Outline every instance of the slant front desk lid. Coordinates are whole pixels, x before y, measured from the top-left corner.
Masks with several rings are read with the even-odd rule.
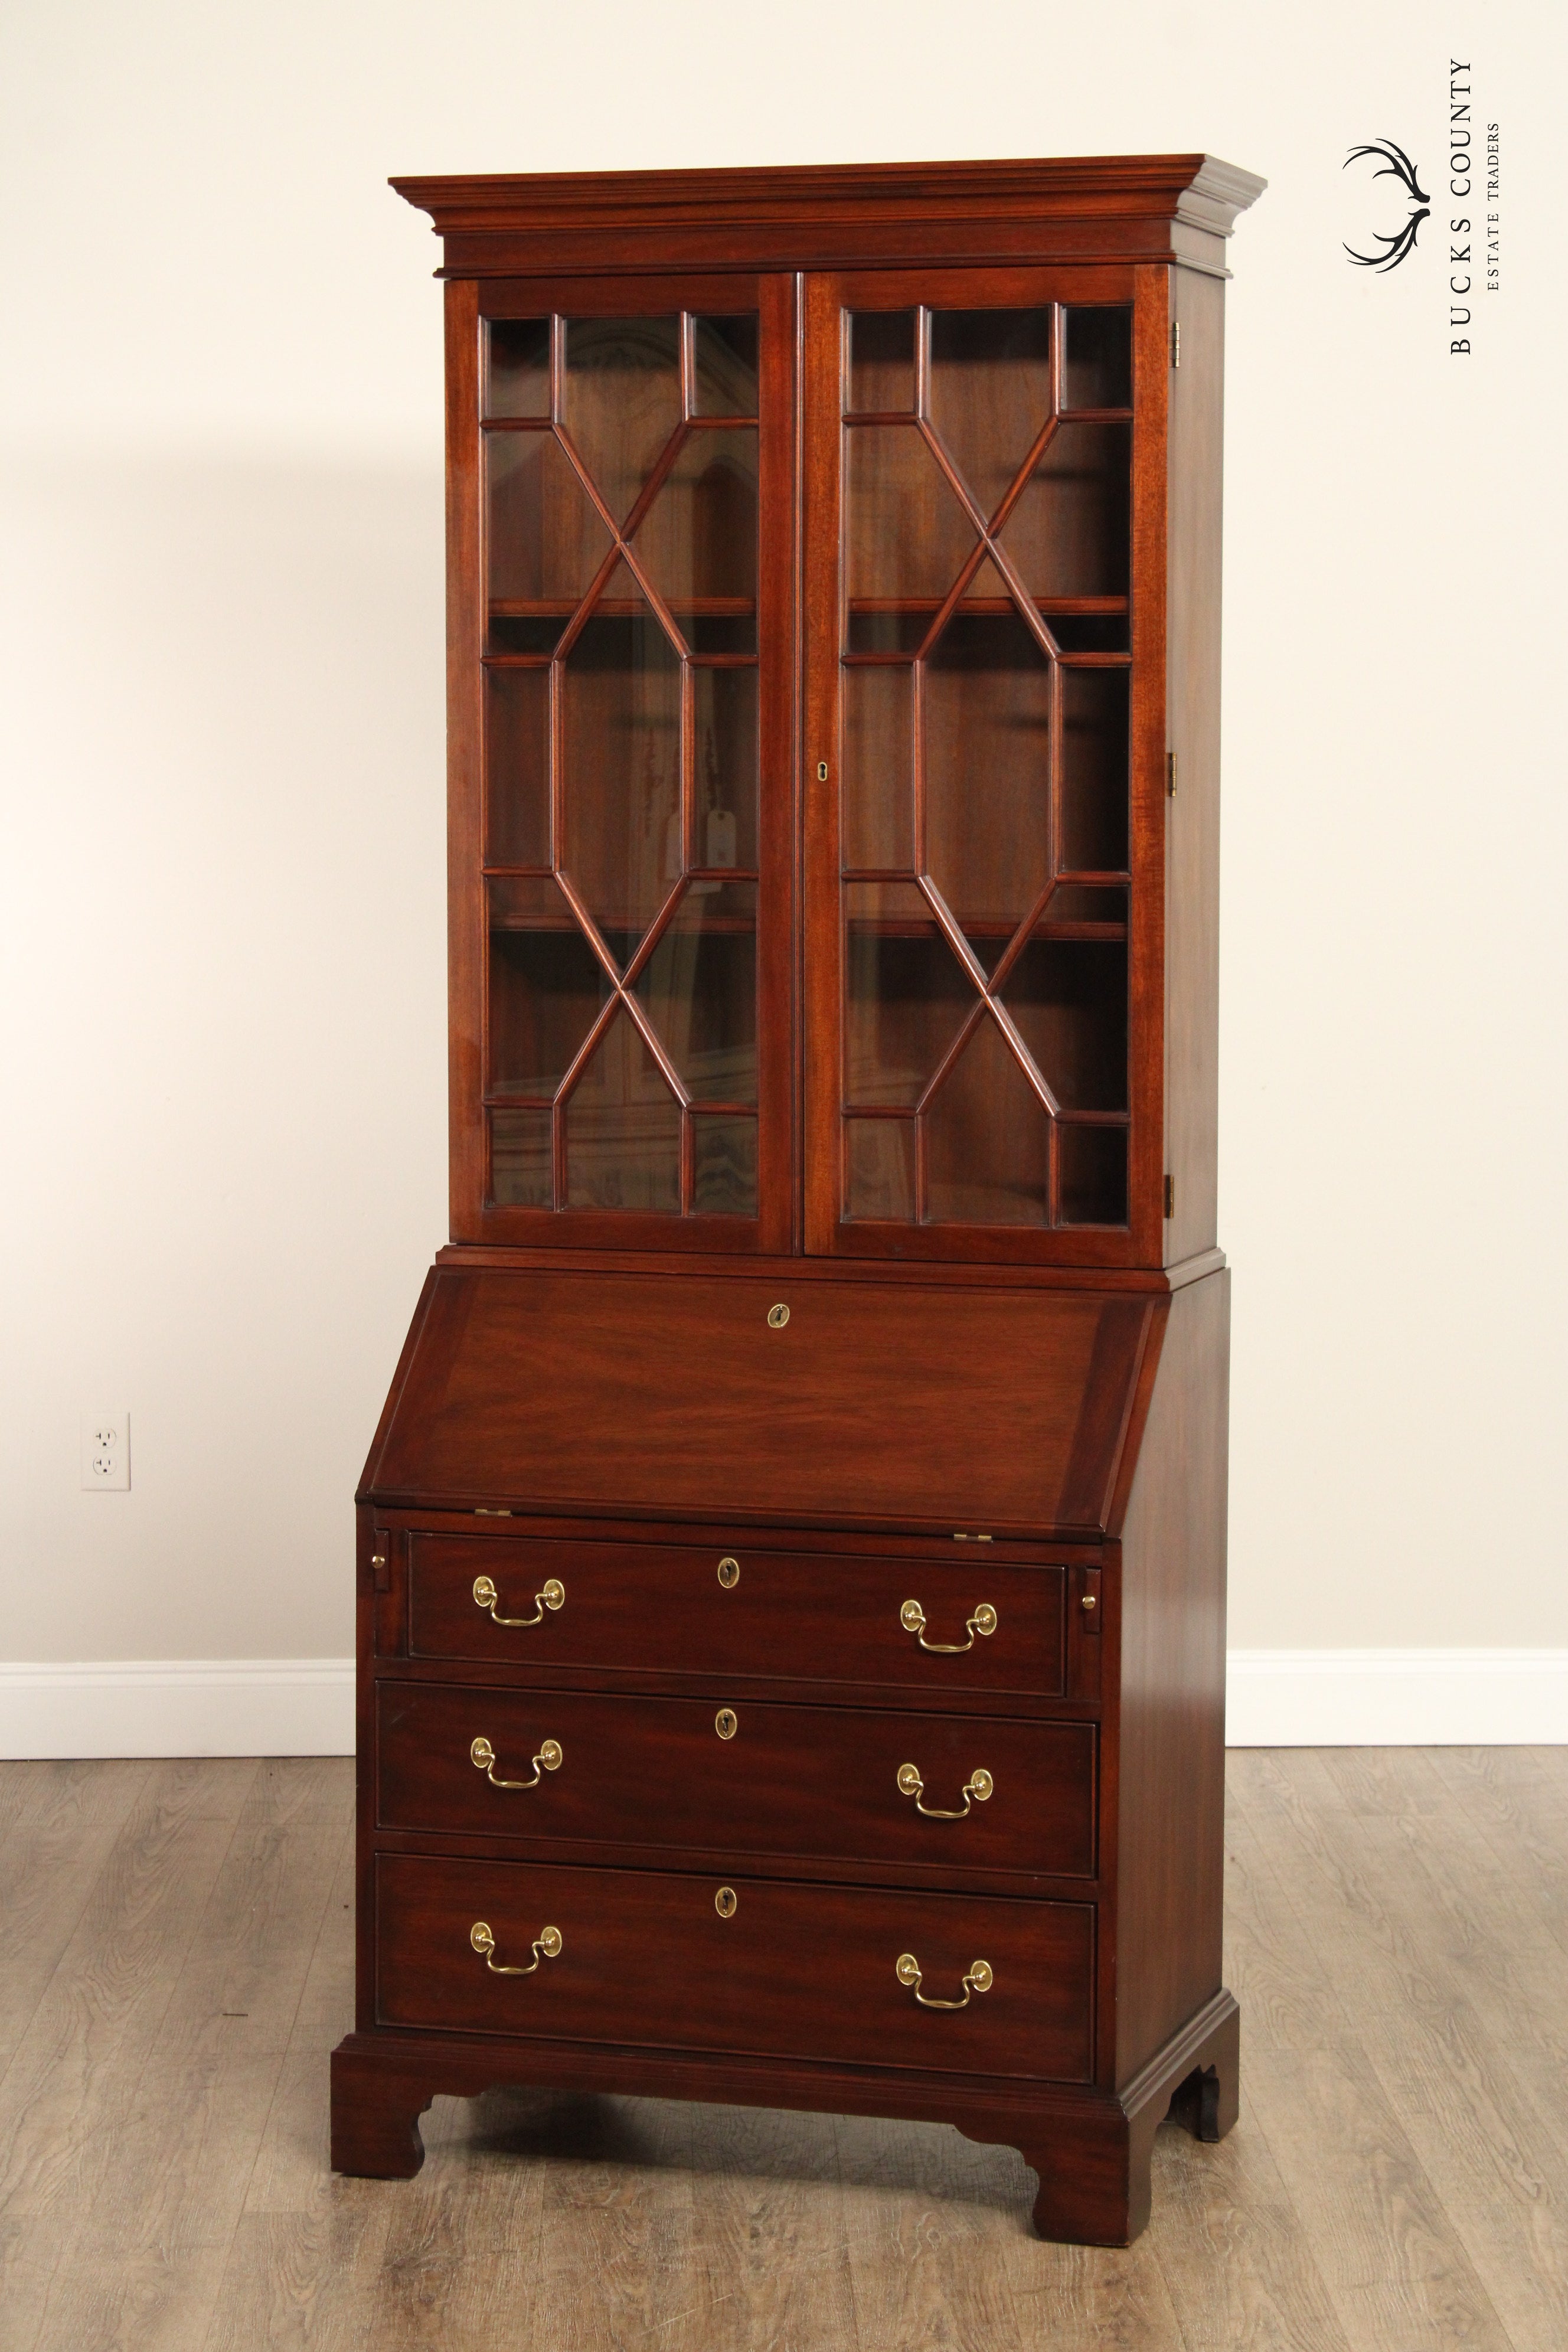
[[[539,1510],[1064,1536],[1104,1531],[1130,1475],[1136,1400],[1146,1393],[1165,1301],[1147,1295],[864,1283],[438,1267],[429,1276],[364,1477],[361,1497],[388,1507]]]

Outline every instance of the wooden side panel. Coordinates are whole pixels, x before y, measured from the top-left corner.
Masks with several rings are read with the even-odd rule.
[[[1122,1535],[1117,1933],[1117,2084],[1123,2085],[1220,1988],[1223,1887],[1226,1513],[1227,1452],[1229,1276],[1221,1271],[1173,1297]]]
[[[862,1523],[1027,1535],[1094,1526],[1110,1491],[1152,1307],[1100,1292],[900,1287],[874,1283],[805,1284],[783,1278],[439,1270],[414,1361],[367,1482],[375,1499]]]
[[[1172,321],[1181,329],[1180,366],[1170,372],[1167,741],[1175,760],[1176,793],[1166,803],[1166,875],[1165,1168],[1174,1183],[1173,1214],[1164,1223],[1164,1258],[1167,1265],[1212,1246],[1216,1232],[1220,667],[1224,286],[1212,278],[1179,269],[1172,273]]]

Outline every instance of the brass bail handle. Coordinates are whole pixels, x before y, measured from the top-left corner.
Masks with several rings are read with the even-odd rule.
[[[563,1763],[563,1752],[560,1743],[552,1738],[545,1739],[532,1759],[532,1778],[528,1780],[511,1780],[498,1777],[495,1769],[496,1758],[492,1744],[481,1735],[472,1741],[469,1752],[471,1761],[476,1769],[482,1770],[492,1785],[504,1790],[527,1790],[540,1785],[542,1770],[553,1772]]]
[[[973,1992],[988,1992],[994,1982],[994,1972],[989,1963],[984,1959],[974,1960],[961,1980],[963,1989],[963,1999],[952,2000],[924,1996],[921,1990],[922,1971],[915,1956],[907,1952],[899,1957],[895,1965],[896,1977],[900,1984],[912,1990],[918,2005],[932,2010],[959,2011],[968,2007]]]
[[[535,1610],[531,1616],[509,1617],[499,1614],[499,1594],[497,1586],[489,1575],[481,1575],[473,1581],[472,1592],[476,1606],[489,1612],[496,1624],[503,1626],[531,1626],[542,1622],[545,1610],[557,1611],[563,1606],[565,1597],[564,1586],[559,1579],[550,1578],[535,1596]]]
[[[542,1958],[553,1958],[561,1953],[563,1940],[560,1930],[552,1925],[546,1925],[532,1943],[532,1959],[528,1965],[510,1965],[498,1962],[494,1957],[496,1946],[494,1935],[489,1924],[481,1920],[474,1923],[469,1931],[470,1943],[474,1950],[484,1957],[488,1970],[498,1974],[525,1976],[537,1970]]]
[[[959,1644],[927,1641],[924,1632],[927,1618],[919,1601],[911,1599],[901,1604],[900,1622],[904,1630],[917,1634],[921,1649],[933,1654],[958,1654],[972,1649],[976,1634],[988,1638],[995,1631],[998,1622],[997,1612],[990,1602],[981,1602],[966,1622],[967,1639]]]
[[[985,1768],[976,1768],[961,1792],[963,1801],[962,1809],[954,1810],[929,1807],[923,1801],[923,1780],[917,1767],[911,1763],[904,1763],[897,1772],[897,1786],[902,1795],[914,1797],[917,1811],[928,1818],[942,1820],[963,1820],[972,1811],[972,1801],[984,1802],[994,1793],[994,1778]]]

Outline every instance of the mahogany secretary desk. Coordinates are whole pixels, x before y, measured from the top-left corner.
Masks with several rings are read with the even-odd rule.
[[[397,181],[443,236],[447,326],[451,1235],[426,1280],[359,1491],[359,2025],[333,2055],[333,2165],[353,2174],[410,2175],[429,2098],[521,2083],[929,2118],[1017,2146],[1037,2171],[1044,2235],[1120,2244],[1147,2219],[1152,2134],[1172,2106],[1208,2139],[1236,2115],[1238,2011],[1220,1982],[1227,1278],[1215,1230],[1221,363],[1225,238],[1262,183],[1209,157]]]

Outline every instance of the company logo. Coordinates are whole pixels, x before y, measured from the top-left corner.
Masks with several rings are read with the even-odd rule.
[[[1363,253],[1346,244],[1344,249],[1352,264],[1384,273],[1396,267],[1414,250],[1419,225],[1430,215],[1430,199],[1418,184],[1416,166],[1394,142],[1384,139],[1352,148],[1342,169],[1370,158],[1381,158],[1380,168],[1369,175],[1374,180],[1391,176],[1400,182],[1406,193],[1409,207],[1405,222],[1389,235],[1373,228],[1370,235],[1382,252]]]

